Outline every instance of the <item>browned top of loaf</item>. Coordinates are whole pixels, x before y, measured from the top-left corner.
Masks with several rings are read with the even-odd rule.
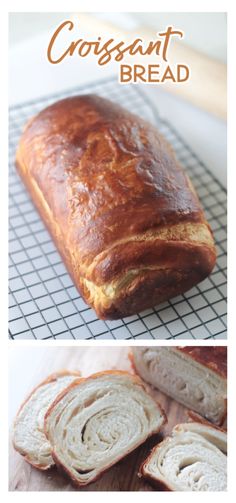
[[[188,346],[184,347],[178,347],[178,350],[182,352],[187,354],[195,360],[204,365],[221,376],[227,379],[227,348],[222,346],[202,346],[198,347],[194,346]]]
[[[60,228],[69,241],[71,247],[79,253],[80,262],[90,264],[95,256],[118,240],[164,225],[183,222],[206,222],[197,197],[182,169],[178,164],[171,148],[160,134],[151,125],[117,105],[94,95],[88,95],[69,98],[56,103],[39,113],[28,125],[22,137],[20,147],[22,157],[30,175],[34,178],[54,216],[55,222],[60,222]]]

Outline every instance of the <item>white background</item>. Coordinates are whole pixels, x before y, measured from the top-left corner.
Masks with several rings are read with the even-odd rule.
[[[58,65],[53,65],[48,62],[46,56],[46,49],[52,34],[61,21],[73,17],[73,13],[64,12],[62,13],[11,13],[9,20],[9,41],[10,45],[9,58],[9,99],[10,105],[23,102],[57,92],[112,75],[117,76],[117,63],[110,64],[105,67],[99,67],[91,56],[77,62],[72,58],[68,58]],[[142,88],[162,116],[170,121],[198,156],[221,182],[226,186],[226,123],[201,109],[163,90],[163,86],[153,85],[142,85]],[[157,29],[162,29],[170,18],[173,25],[177,23],[182,29],[186,29],[186,43],[198,50],[202,51],[212,57],[226,61],[226,13],[173,13],[158,13],[150,14],[146,13],[128,14],[107,13],[100,16],[125,26],[149,25]],[[86,33],[80,35],[86,37]]]

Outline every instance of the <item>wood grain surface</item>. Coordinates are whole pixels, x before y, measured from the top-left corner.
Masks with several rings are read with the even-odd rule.
[[[11,439],[12,423],[10,427],[9,466],[9,491],[141,491],[152,491],[153,489],[150,484],[139,478],[137,474],[140,466],[152,448],[165,434],[170,432],[175,424],[187,420],[186,409],[160,392],[149,388],[153,397],[161,404],[166,412],[168,420],[160,435],[155,435],[121,461],[108,470],[98,481],[80,489],[76,489],[65,476],[54,467],[46,472],[41,472],[25,462],[22,456],[13,449]],[[10,394],[9,399],[11,408],[15,414],[20,404],[34,386],[54,371],[63,369],[78,370],[85,376],[100,370],[116,369],[132,371],[128,355],[131,350],[127,347],[110,347],[99,346],[95,347],[60,347],[34,348],[24,347],[23,357],[21,357],[22,348],[15,351],[15,359],[18,355],[17,366],[14,357],[10,369],[11,373],[10,378]],[[13,393],[18,383],[18,391],[16,395]],[[16,377],[16,371],[19,375],[19,381]]]

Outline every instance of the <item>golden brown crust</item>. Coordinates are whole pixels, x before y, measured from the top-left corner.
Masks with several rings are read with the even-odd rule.
[[[145,479],[152,485],[152,487],[158,491],[163,492],[173,492],[173,491],[168,485],[163,482],[154,480],[151,476],[147,475],[145,475]]]
[[[77,287],[85,299],[96,311],[100,318],[116,318],[132,314],[180,293],[190,288],[209,274],[215,263],[215,250],[211,232],[205,219],[197,197],[186,175],[176,160],[171,148],[154,127],[107,100],[92,95],[69,98],[56,103],[44,110],[28,124],[22,136],[17,153],[16,163],[20,174],[30,193],[58,248]],[[122,283],[131,270],[134,276],[117,290],[117,281]]]
[[[213,426],[212,423],[202,416],[194,411],[190,410],[187,411],[187,415],[188,415],[190,421],[193,422],[200,423],[205,425],[210,426],[214,429],[218,429],[220,431],[225,432],[223,433],[227,432],[227,426],[228,425],[224,424],[227,417],[227,401],[225,398],[225,412],[224,416],[223,416],[220,424],[218,425],[214,424]]]
[[[156,490],[165,492],[163,491],[173,492],[173,491],[164,481],[158,480],[154,478],[148,473],[145,470],[145,465],[148,465],[149,461],[152,459],[153,453],[160,449],[159,445],[161,445],[164,440],[159,442],[159,444],[155,445],[151,450],[149,454],[145,460],[144,460],[139,469],[138,476],[141,477],[139,478],[144,477]]]
[[[151,451],[149,455],[141,465],[139,469],[138,476],[138,477],[142,478],[143,477],[150,483],[152,487],[158,491],[167,492],[173,492],[173,491],[167,484],[162,481],[154,479],[152,476],[147,473],[144,472],[144,467],[150,460],[152,456],[154,450],[156,450],[156,445]]]

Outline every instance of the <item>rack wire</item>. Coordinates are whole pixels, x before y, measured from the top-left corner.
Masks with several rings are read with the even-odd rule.
[[[9,133],[9,156],[10,164],[9,185],[10,191],[9,228],[9,336],[13,339],[177,339],[223,339],[227,336],[226,313],[227,308],[226,299],[226,245],[226,206],[227,200],[226,191],[170,124],[159,116],[138,86],[130,85],[122,86],[110,79],[26,103],[10,108]],[[97,318],[95,312],[87,306],[74,286],[53,242],[15,170],[14,162],[16,147],[24,125],[27,120],[46,106],[59,99],[69,96],[92,92],[115,101],[156,125],[161,132],[173,146],[177,156],[187,171],[197,191],[214,234],[218,253],[217,263],[212,274],[206,279],[188,292],[158,306],[127,318],[113,321],[102,321]]]

